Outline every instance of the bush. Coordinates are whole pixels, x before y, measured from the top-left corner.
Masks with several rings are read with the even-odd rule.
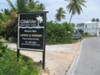
[[[70,43],[72,41],[72,37],[71,39],[74,29],[72,25],[65,23],[61,24],[57,23],[49,22],[47,23],[46,32],[46,40],[47,44],[51,44],[64,43]]]
[[[5,26],[4,28],[1,24],[0,27],[0,37],[4,36],[5,32]]]
[[[66,43],[71,43],[72,41],[72,35],[74,31],[74,26],[72,24],[62,23],[63,24],[57,23],[49,22],[47,23],[46,32],[46,42],[47,44],[51,44]],[[9,40],[9,42],[17,42],[17,26],[15,22],[14,21],[15,24],[12,23],[12,22],[8,25],[7,26],[5,32],[6,36],[6,40]]]
[[[11,42],[17,42],[17,25],[18,27],[17,23],[17,19],[15,19],[11,21],[7,23],[7,24],[5,28],[5,34],[6,36],[5,35],[6,40],[9,40]]]
[[[1,51],[5,48],[4,47],[6,48],[5,52],[1,52],[2,55],[1,57],[0,55],[0,75],[38,75],[39,73],[39,68],[37,64],[33,63],[33,61],[27,57],[21,55],[19,62],[16,61],[16,53],[13,51],[4,46],[2,45],[4,44],[0,45],[0,51]]]

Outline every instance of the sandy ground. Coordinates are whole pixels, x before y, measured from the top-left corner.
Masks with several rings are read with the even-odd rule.
[[[74,59],[75,56],[79,50],[80,46],[80,42],[72,44],[63,44],[59,45],[61,44],[57,45],[47,45],[46,48],[46,68],[49,72],[48,71],[49,74],[44,73],[43,75],[65,75],[65,72],[67,72]],[[28,56],[34,60],[32,61],[38,62],[42,60],[42,53],[41,52],[27,51],[22,51],[21,49],[21,54]],[[8,44],[8,47],[15,49],[16,49],[16,45],[14,44]]]

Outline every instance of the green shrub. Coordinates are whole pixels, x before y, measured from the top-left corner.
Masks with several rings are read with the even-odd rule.
[[[70,43],[72,41],[72,37],[71,39],[74,29],[73,25],[65,23],[61,24],[57,23],[49,22],[47,23],[46,32],[46,40],[47,44],[51,44],[64,43]]]
[[[1,55],[0,60],[0,75],[39,75],[39,66],[37,64],[33,63],[32,59],[28,58],[29,57],[23,56],[21,54],[19,62],[16,61],[16,52],[14,52],[14,51],[7,48],[5,46],[2,45],[4,44],[0,45],[0,50],[2,51],[3,47],[5,47],[6,49],[6,51],[4,52],[2,52],[2,57]]]
[[[5,27],[0,24],[0,37],[1,37],[5,35]]]
[[[48,22],[46,28],[46,43],[49,44],[53,44],[66,43],[71,43],[72,41],[72,35],[74,30],[74,26],[71,24],[63,23],[59,24],[61,23]],[[6,36],[6,40],[9,40],[11,42],[17,42],[17,27],[15,22],[15,24],[11,23],[10,27],[9,24],[6,28],[5,32]],[[12,27],[12,31],[11,29]]]

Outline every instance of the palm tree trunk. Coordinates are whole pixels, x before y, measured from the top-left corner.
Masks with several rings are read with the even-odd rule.
[[[73,15],[72,13],[69,20],[69,23],[70,25]]]

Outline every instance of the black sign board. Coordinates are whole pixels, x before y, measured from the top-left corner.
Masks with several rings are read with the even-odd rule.
[[[23,13],[19,14],[18,21],[18,49],[22,49],[23,51],[23,49],[30,50],[38,50],[36,51],[40,50],[42,50],[40,51],[44,50],[45,46],[45,31],[46,17],[46,12],[35,12],[33,13]]]

